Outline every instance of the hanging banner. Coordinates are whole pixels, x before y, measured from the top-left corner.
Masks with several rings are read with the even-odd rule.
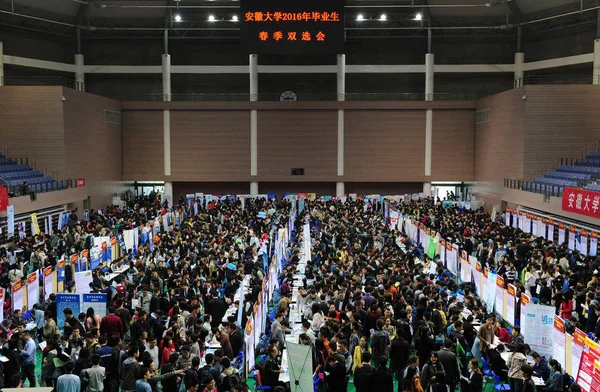
[[[50,235],[51,235],[53,231],[52,224],[52,214],[48,214],[47,219],[48,230],[47,234]]]
[[[584,189],[574,188],[565,188],[563,192],[562,201],[562,210],[571,212],[588,216],[599,219],[600,217],[600,192],[592,191]]]
[[[553,334],[552,357],[558,361],[561,365],[563,369],[566,369],[566,354],[565,356],[566,348],[565,326],[565,322],[561,317],[554,315]]]
[[[6,292],[5,289],[2,287],[0,287],[0,302],[1,300],[4,305]],[[2,311],[0,311],[0,324],[4,319],[4,312]]]
[[[10,204],[7,208],[7,232],[8,238],[10,238],[14,236],[15,229],[14,214],[14,206]]]
[[[500,276],[497,276],[496,281],[496,291],[495,296],[496,294],[495,305],[495,310],[498,315],[503,318],[504,295],[504,278]]]
[[[553,355],[552,348],[552,340],[554,325],[554,321],[555,307],[533,304],[529,303],[527,306],[524,320],[521,320],[527,332],[523,334],[526,336],[527,342],[530,346],[532,351],[535,351],[549,359]]]
[[[539,232],[539,236],[545,239],[547,239],[547,229],[546,231],[547,225],[547,219],[545,218],[541,218],[541,220]]]
[[[588,232],[584,229],[582,229],[580,234],[579,249],[580,253],[585,256],[589,255],[588,254]]]
[[[558,226],[558,244],[561,245],[565,242],[565,225],[563,222],[559,222]]]
[[[476,293],[479,298],[483,298],[483,292],[481,282],[482,267],[481,263],[477,262],[474,256],[470,256],[472,264],[474,267],[473,272],[475,285]]]
[[[553,219],[549,219],[548,222],[548,228],[547,235],[546,239],[549,241],[554,241],[554,221]],[[560,241],[559,244],[561,244]]]
[[[65,281],[66,279],[65,271],[66,265],[66,261],[63,259],[62,259],[58,261],[57,266],[57,280],[58,282]]]
[[[505,216],[505,224],[510,227],[511,225],[511,210],[508,206],[506,209]]]
[[[446,244],[445,240],[441,239],[439,243],[440,245],[440,261],[445,267],[446,263]]]
[[[0,187],[0,211],[6,211],[8,206],[9,201],[8,190],[6,187]]]
[[[74,267],[75,267],[75,271],[77,272],[81,271],[81,266],[79,262],[78,264],[79,256],[76,252],[75,254],[72,254],[69,259],[70,261],[70,265]]]
[[[536,237],[539,235],[537,234],[538,228],[538,222],[537,215],[534,214],[532,218],[531,232],[534,237]]]
[[[53,292],[53,270],[52,266],[47,266],[49,267],[44,268],[43,272],[44,280],[44,299],[47,300],[52,292]]]
[[[524,218],[523,213],[520,209],[518,212],[518,228],[523,231],[524,231]]]
[[[81,307],[82,312],[86,312],[90,308],[94,309],[94,313],[102,318],[108,314],[107,309],[107,294],[103,293],[94,293],[92,294],[84,294],[80,297],[82,298]]]
[[[597,255],[598,239],[598,233],[594,231],[592,231],[590,237],[590,241],[589,256],[593,256],[592,257]]]
[[[571,359],[571,368],[568,374],[578,375],[579,367],[582,355],[585,345],[585,340],[587,336],[582,330],[576,328],[573,335]]]
[[[57,293],[56,298],[57,326],[64,331],[65,318],[64,313],[64,309],[70,309],[75,317],[81,312],[80,301],[80,294],[62,293]]]
[[[30,216],[32,223],[32,235],[38,235],[40,234],[40,230],[36,213],[32,213]]]
[[[92,271],[83,271],[81,272],[76,272],[74,277],[76,286],[76,292],[81,294],[82,293],[90,293],[91,291],[90,285],[93,281],[93,276]]]
[[[530,233],[531,231],[531,215],[530,213],[526,213],[522,230],[526,233]]]
[[[445,266],[449,271],[451,267],[450,266],[452,263],[452,246],[450,242],[448,240],[446,243],[446,262]]]
[[[512,220],[512,227],[516,229],[519,228],[519,218],[517,214],[517,209],[513,209]]]
[[[23,291],[23,284],[22,280],[19,280],[12,284],[11,296],[12,295],[13,310],[22,309],[27,304],[24,304]]]
[[[27,284],[28,300],[29,308],[33,307],[34,304],[40,302],[39,289],[39,271],[35,271],[27,276]]]
[[[568,248],[572,250],[576,250],[575,239],[577,231],[577,230],[575,226],[570,226],[569,231],[568,244]]]
[[[515,311],[516,291],[516,287],[512,284],[508,284],[507,289],[506,315],[506,320],[511,326],[515,326]]]

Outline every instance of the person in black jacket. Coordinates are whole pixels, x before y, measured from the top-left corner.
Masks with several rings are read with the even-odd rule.
[[[396,329],[396,335],[391,344],[390,351],[390,369],[395,375],[398,380],[400,379],[401,373],[403,369],[407,366],[409,355],[409,344],[400,333],[399,329]]]
[[[452,346],[452,341],[447,339],[444,343],[444,347],[438,351],[439,362],[443,365],[446,377],[445,378],[446,383],[450,386],[452,392],[455,390],[455,387],[460,375],[460,370],[459,372],[456,356],[450,349]]]
[[[326,375],[326,380],[327,388],[328,392],[347,392],[346,377],[346,370],[344,364],[341,364],[335,356],[332,355],[327,358],[327,360],[329,367],[329,374]]]
[[[378,359],[378,365],[373,374],[373,391],[380,392],[393,392],[393,374],[391,370],[386,367],[388,358],[383,356]]]
[[[462,386],[462,392],[481,392],[483,389],[483,376],[479,366],[478,360],[474,358],[470,361],[469,366],[469,375],[467,380],[463,379]]]
[[[279,366],[278,359],[279,351],[276,346],[272,346],[269,353],[264,365],[264,368],[261,372],[261,376],[263,385],[269,386],[273,388],[278,385],[279,381],[279,374],[284,373],[284,370]]]
[[[243,337],[236,324],[233,322],[229,324],[230,334],[229,338],[232,349],[233,355],[232,361],[236,358],[240,351],[243,345]]]
[[[354,384],[357,392],[376,392],[373,388],[373,378],[375,369],[370,365],[371,357],[371,353],[368,351],[364,351],[362,354],[362,363],[357,366],[354,372]]]

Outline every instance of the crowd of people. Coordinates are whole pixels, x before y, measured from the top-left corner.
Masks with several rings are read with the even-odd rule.
[[[319,392],[346,392],[352,384],[357,392],[392,392],[396,381],[398,391],[482,391],[485,383],[481,364],[485,363],[516,392],[537,390],[531,377],[542,377],[547,391],[563,391],[566,376],[558,363],[531,351],[517,326],[509,332],[493,315],[489,315],[469,282],[460,284],[440,263],[431,274],[431,261],[420,246],[384,220],[384,205],[361,200],[306,201],[304,209],[298,213],[273,304],[274,318],[267,321],[267,335],[256,351],[257,382],[279,392],[290,387],[278,380],[285,370],[280,359],[290,330],[289,307],[293,302],[302,309],[302,330],[298,341],[311,347],[316,387]],[[270,234],[289,224],[290,202],[255,199],[242,202],[223,201],[202,206],[196,215],[182,200],[183,222],[152,237],[153,252],[147,243],[113,261],[113,267],[129,266],[126,272],[109,281],[105,278],[112,268],[104,264],[94,271],[93,292],[107,293],[109,314],[100,318],[91,308],[80,314],[64,309],[65,323],[57,326],[55,295],[29,309],[11,310],[10,295],[5,302],[1,336],[5,388],[45,384],[60,392],[174,391],[245,392],[249,389],[239,370],[243,365],[238,356],[244,350],[244,328],[258,298],[266,274],[259,248],[273,239]],[[557,313],[574,325],[600,336],[600,304],[596,298],[598,261],[502,224],[501,217],[493,221],[483,210],[473,211],[443,206],[440,200],[425,199],[391,207],[433,229],[478,259],[487,267],[541,302],[556,306]],[[139,199],[124,208],[108,208],[82,222],[73,212],[66,227],[52,235],[28,237],[3,249],[1,282],[11,283],[44,266],[56,266],[57,259],[90,247],[89,236],[118,236],[123,230],[138,227],[169,211],[157,198]],[[292,287],[301,255],[302,226],[306,218],[310,223],[311,256],[304,274],[304,284],[294,298]],[[236,295],[243,281],[248,282],[242,302]],[[73,278],[67,267],[67,289]],[[501,357],[504,350],[512,352],[506,361]],[[42,371],[35,374],[40,359]]]

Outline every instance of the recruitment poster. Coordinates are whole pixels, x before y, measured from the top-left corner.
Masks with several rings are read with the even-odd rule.
[[[558,233],[558,244],[560,245],[564,243],[565,241],[565,225],[563,222],[559,222]]]
[[[0,287],[0,300],[3,304],[4,303],[5,299],[6,290],[2,287]],[[3,312],[0,312],[0,323],[4,320],[4,316]]]
[[[93,309],[95,314],[101,317],[101,318],[107,315],[107,294],[103,293],[93,293],[88,294],[82,294],[82,304],[81,308],[82,312],[86,312],[89,308]]]
[[[497,276],[496,281],[496,293],[495,306],[496,312],[499,316],[503,317],[502,316],[504,301],[504,281],[503,277],[499,276]]]
[[[38,271],[35,271],[27,276],[27,281],[28,301],[30,309],[34,304],[39,302],[39,278]]]
[[[21,310],[25,304],[24,305],[23,292],[23,284],[22,280],[19,280],[12,284],[12,292],[13,310]]]
[[[576,250],[575,240],[576,232],[576,228],[573,226],[571,226],[569,230],[568,243],[568,248],[572,250]]]
[[[578,374],[580,362],[585,345],[585,338],[588,336],[581,329],[576,328],[573,335],[572,349],[571,362],[571,370],[569,373],[573,375],[577,375]]]
[[[80,294],[60,293],[56,294],[57,324],[58,328],[64,329],[65,317],[63,313],[65,309],[69,308],[72,312],[75,318],[81,312],[80,305]]]
[[[550,241],[554,241],[554,221],[553,219],[549,219],[548,224],[548,230],[546,239]],[[564,237],[563,240],[564,242]],[[560,242],[559,243],[560,245]]]
[[[532,351],[538,352],[539,354],[548,358],[552,357],[552,343],[554,324],[555,307],[533,304],[531,303],[527,305],[524,320],[521,320],[525,327],[525,331],[524,335],[527,342],[530,346]]]
[[[566,348],[565,325],[565,321],[560,317],[555,315],[554,320],[553,343],[552,358],[556,359],[561,365],[563,369],[566,369]]]
[[[43,272],[44,280],[44,296],[45,300],[47,300],[52,292],[53,292],[53,270],[52,266],[47,266],[49,267],[44,268]]]
[[[594,231],[592,231],[590,237],[590,244],[589,255],[593,257],[597,255],[598,239],[598,233]]]
[[[66,267],[66,261],[63,259],[62,259],[58,261],[57,266],[57,280],[58,282],[65,281],[66,279],[65,269]]]
[[[496,288],[497,274],[488,271],[488,276],[486,284],[486,293],[485,300],[487,307],[487,313],[493,313],[494,309],[494,305],[496,297]]]
[[[92,271],[88,270],[89,271],[75,272],[76,293],[90,293],[91,290],[90,285],[93,281]]]
[[[508,284],[507,288],[507,292],[506,315],[506,320],[510,325],[515,326],[515,310],[516,292],[516,288],[513,284]]]
[[[475,285],[476,293],[481,299],[483,297],[483,293],[482,289],[481,280],[482,266],[479,262],[475,261],[474,265],[475,267],[473,271]],[[469,256],[472,257],[474,256]]]
[[[526,329],[527,325],[524,321],[526,313],[526,309],[528,305],[532,302],[531,298],[528,294],[524,293],[521,293],[521,297],[520,299],[521,303],[520,312],[520,322],[521,332],[525,337],[526,335]]]

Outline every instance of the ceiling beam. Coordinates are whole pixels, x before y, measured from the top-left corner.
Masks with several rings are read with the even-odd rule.
[[[517,24],[521,22],[523,18],[523,15],[517,3],[516,4],[516,0],[512,0],[507,3],[509,10],[511,14],[514,19],[512,24]]]
[[[422,18],[424,22],[424,24],[426,23],[428,27],[432,27],[432,17],[431,10],[428,4],[428,0],[422,0],[423,9],[422,12]]]

